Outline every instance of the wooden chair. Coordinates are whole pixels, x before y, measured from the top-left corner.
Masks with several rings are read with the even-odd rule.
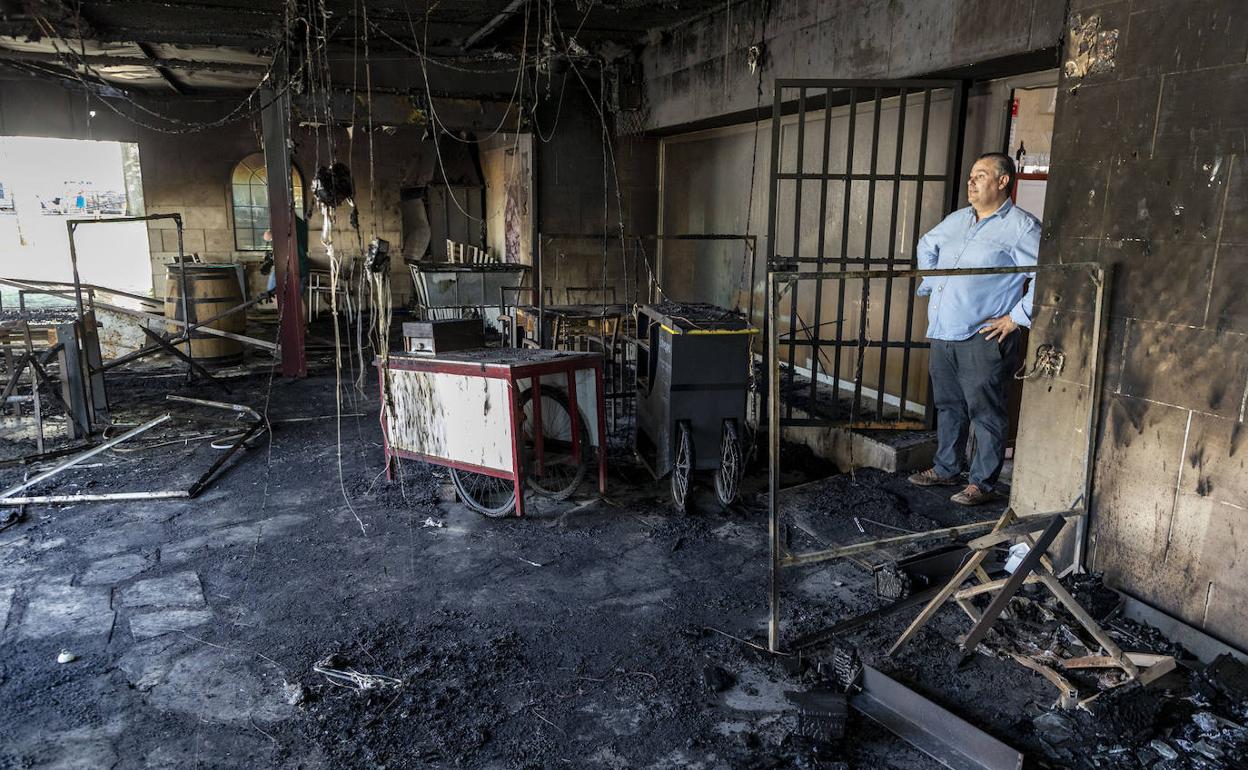
[[[1019,518],[1008,508],[991,531],[969,543],[972,554],[948,582],[928,603],[887,652],[890,656],[908,641],[952,598],[974,624],[959,641],[964,654],[973,652],[1023,584],[1041,584],[1055,597],[1107,654],[1071,659],[1007,653],[1014,660],[1044,677],[1059,690],[1058,706],[1072,708],[1089,702],[1101,693],[1079,701],[1077,689],[1056,670],[1115,666],[1126,674],[1123,684],[1134,680],[1145,686],[1171,670],[1177,665],[1173,657],[1124,652],[1063,586],[1055,574],[1047,550],[1070,519],[1085,515],[1078,510],[1055,514],[1043,514]],[[982,565],[992,549],[1012,540],[1028,543],[1030,549],[1011,575],[997,580],[991,579]],[[981,614],[970,600],[983,594],[992,594],[992,601]],[[962,587],[971,578],[977,578],[980,584]]]

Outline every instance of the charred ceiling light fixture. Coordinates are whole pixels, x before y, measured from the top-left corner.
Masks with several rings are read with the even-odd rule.
[[[390,245],[389,241],[379,238],[374,238],[370,244],[368,250],[368,256],[367,265],[370,272],[375,273],[380,273],[388,267],[390,263]]]
[[[353,186],[350,169],[339,161],[330,167],[323,166],[317,169],[313,184],[313,191],[317,200],[327,207],[336,207],[342,203],[350,200],[353,196]]]

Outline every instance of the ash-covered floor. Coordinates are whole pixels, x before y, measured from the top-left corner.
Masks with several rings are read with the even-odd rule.
[[[272,437],[244,453],[197,499],[29,507],[24,518],[0,533],[0,767],[560,768],[739,768],[822,767],[793,736],[798,718],[784,694],[817,686],[831,642],[785,657],[765,653],[767,534],[761,467],[750,474],[743,503],[725,512],[702,487],[685,517],[671,511],[666,482],[654,482],[622,447],[612,452],[608,499],[590,504],[591,487],[564,503],[536,501],[526,519],[485,519],[448,500],[443,470],[405,461],[399,483],[385,482],[375,397],[351,394],[336,421],[333,372],[294,382],[255,373],[229,380],[233,395],[186,384],[180,376],[122,373],[110,379],[115,419],[132,423],[160,413],[211,415],[163,401],[169,392],[250,404],[273,420]],[[1047,712],[1055,693],[1045,681],[1015,664],[982,654],[958,661],[953,640],[967,628],[964,615],[950,607],[893,661],[882,654],[916,611],[895,612],[840,636],[867,660],[1031,756],[1049,757],[1032,719]],[[805,546],[998,516],[1004,504],[969,512],[947,504],[948,490],[914,489],[900,475],[861,470],[798,490],[806,496],[794,542]],[[185,488],[218,454],[203,443],[163,445],[156,431],[60,476],[36,491],[64,493]],[[881,605],[867,568],[883,555],[785,573],[785,642],[803,639]],[[852,767],[926,768],[939,766],[891,734],[855,713],[836,757]],[[798,484],[833,472],[798,449],[786,449],[786,483]],[[0,468],[0,486],[22,479],[23,468]],[[3,445],[7,457],[31,451],[23,440]],[[175,420],[168,433],[187,432],[192,423]]]

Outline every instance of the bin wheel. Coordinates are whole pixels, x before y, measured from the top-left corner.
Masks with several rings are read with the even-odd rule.
[[[514,484],[511,480],[498,478],[479,473],[450,468],[453,484],[462,502],[471,509],[488,517],[495,518],[507,516],[515,510],[516,500]]]
[[[720,455],[720,463],[715,475],[715,489],[717,498],[721,505],[727,507],[737,500],[743,464],[743,454],[735,420],[729,419],[724,421]]]
[[[589,444],[589,433],[583,415],[578,415],[579,459],[574,459],[571,437],[572,425],[570,407],[565,393],[555,388],[543,385],[541,389],[541,412],[543,447],[542,467],[539,473],[536,460],[534,439],[533,390],[527,390],[521,397],[519,407],[523,415],[524,453],[528,469],[527,480],[537,492],[552,499],[563,500],[572,495],[585,478],[593,450]]]
[[[694,464],[694,447],[690,428],[686,422],[680,422],[677,426],[676,449],[671,475],[671,489],[673,501],[677,509],[682,512],[687,511],[687,506],[690,483]]]

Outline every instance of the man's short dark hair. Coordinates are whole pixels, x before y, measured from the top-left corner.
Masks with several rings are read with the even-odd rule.
[[[999,152],[988,152],[979,156],[978,160],[988,159],[993,160],[997,167],[998,176],[1009,175],[1011,185],[1016,181],[1016,166],[1014,161],[1009,155]]]

